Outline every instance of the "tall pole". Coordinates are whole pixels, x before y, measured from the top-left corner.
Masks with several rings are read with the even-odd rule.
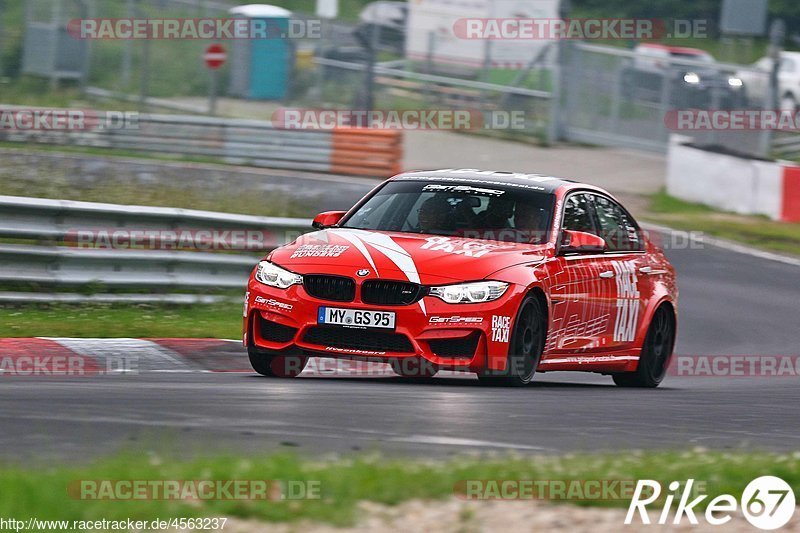
[[[211,116],[216,115],[217,102],[218,82],[218,69],[211,69],[210,74],[211,78],[210,82],[209,99],[209,104],[208,111]]]
[[[772,68],[770,72],[769,83],[765,108],[768,110],[776,110],[778,107],[778,92],[779,88],[778,77],[780,66],[780,57],[786,33],[785,21],[777,19],[772,22],[769,35],[770,39],[768,54],[772,61]],[[771,150],[772,144],[773,132],[767,129],[762,132],[760,145],[759,147],[760,155],[767,157]]]
[[[368,49],[368,60],[365,84],[365,103],[366,111],[372,111],[374,107],[374,89],[375,65],[377,57],[377,49],[379,41],[379,33],[380,29],[377,24],[372,24],[370,38]]]
[[[139,107],[139,111],[144,111],[149,88],[150,50],[150,40],[145,38],[142,42],[142,55],[140,63],[140,84]]]
[[[122,66],[121,77],[121,85],[123,91],[127,91],[131,80],[132,60],[132,52],[133,40],[129,39],[124,41],[123,48]],[[135,16],[135,0],[126,0],[126,15],[129,19],[133,19]]]

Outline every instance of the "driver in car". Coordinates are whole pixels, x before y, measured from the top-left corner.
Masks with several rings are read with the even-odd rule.
[[[438,196],[433,196],[423,202],[418,211],[418,231],[421,233],[440,233],[448,231],[449,221],[449,217],[451,209],[450,205],[444,197]]]
[[[541,244],[545,238],[546,230],[546,216],[542,209],[523,202],[518,202],[515,210],[514,225],[522,241],[535,244]]]

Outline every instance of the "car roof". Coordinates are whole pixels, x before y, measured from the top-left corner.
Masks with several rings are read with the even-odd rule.
[[[572,180],[539,174],[502,171],[471,169],[443,169],[427,171],[415,171],[405,172],[395,176],[390,180],[416,179],[420,180],[445,181],[478,182],[482,184],[493,184],[534,189],[547,193],[554,193],[560,189],[588,189],[609,194],[602,189],[592,185],[580,183]]]

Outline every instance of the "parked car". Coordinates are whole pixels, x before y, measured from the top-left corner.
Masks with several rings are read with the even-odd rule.
[[[797,110],[800,103],[800,52],[789,52],[783,51],[780,56],[780,62],[778,76],[778,104],[780,109]],[[735,74],[743,83],[751,102],[760,106],[766,105],[769,79],[773,64],[772,58],[764,57],[747,69],[742,69]]]
[[[378,47],[394,51],[395,53],[402,54],[405,48],[406,24],[408,13],[408,6],[406,2],[381,0],[368,4],[361,12],[359,16],[359,24],[355,31],[356,37],[364,44],[368,46],[372,43],[372,32],[377,31]]]
[[[700,49],[649,43],[642,43],[634,49],[636,55],[631,64],[623,73],[623,90],[625,95],[631,98],[655,101],[660,101],[665,83],[669,83],[670,104],[682,107],[693,107],[708,108],[713,107],[728,108],[743,105],[746,101],[742,80],[737,77],[726,74],[717,66],[714,57],[706,51]],[[703,65],[688,65],[677,62],[683,60],[703,63]]]

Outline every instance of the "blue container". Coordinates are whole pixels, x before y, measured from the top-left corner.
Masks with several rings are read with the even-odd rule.
[[[264,30],[267,37],[250,39],[236,44],[247,46],[247,53],[235,54],[247,62],[240,84],[240,90],[234,92],[251,99],[260,100],[280,100],[286,98],[289,86],[291,70],[293,62],[293,50],[288,40],[290,12],[280,7],[261,4],[252,4],[235,7],[229,11],[240,17],[251,19],[253,27]],[[241,82],[245,82],[243,88]]]

